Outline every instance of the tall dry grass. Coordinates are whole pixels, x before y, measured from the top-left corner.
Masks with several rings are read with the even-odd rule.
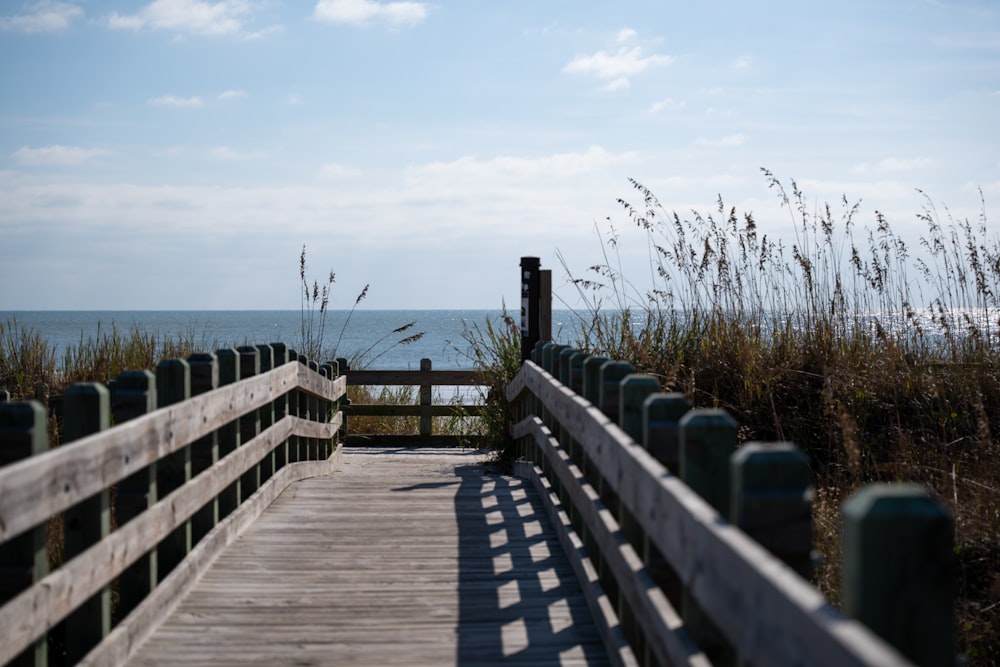
[[[581,276],[569,275],[585,306],[577,311],[576,347],[628,362],[657,377],[666,390],[683,391],[693,406],[723,406],[740,421],[743,440],[792,440],[810,455],[816,489],[817,548],[824,556],[815,581],[834,603],[839,599],[840,503],[864,482],[906,480],[922,483],[950,508],[955,516],[959,645],[972,664],[985,664],[1000,653],[1000,446],[995,435],[1000,429],[1000,240],[988,224],[984,202],[978,220],[957,220],[926,197],[917,218],[924,228],[916,248],[910,247],[880,212],[863,224],[859,204],[846,200],[814,210],[793,180],[789,190],[766,169],[763,174],[789,212],[794,232],[786,239],[763,234],[750,213],[739,214],[720,199],[714,211],[684,217],[666,210],[648,188],[632,180],[639,201],[619,200],[628,222],[642,232],[650,261],[637,277],[621,264],[621,234],[612,226],[601,243],[601,260]]]

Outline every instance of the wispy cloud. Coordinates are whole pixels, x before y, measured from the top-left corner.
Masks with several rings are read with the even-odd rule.
[[[167,95],[149,99],[147,103],[151,106],[162,107],[191,108],[197,108],[203,106],[203,101],[201,97],[195,96],[184,98],[171,95]]]
[[[319,173],[319,177],[323,180],[336,180],[358,176],[363,173],[360,169],[343,164],[337,163],[329,163],[322,166]]]
[[[49,0],[42,0],[24,6],[24,13],[8,16],[0,16],[0,30],[31,33],[50,32],[60,32],[66,30],[73,20],[83,16],[84,10],[77,5]]]
[[[392,27],[407,27],[416,25],[426,20],[428,13],[428,4],[409,1],[379,2],[372,0],[318,0],[315,6],[313,15],[316,20],[333,23],[353,25],[361,25],[373,22],[382,22]]]
[[[225,146],[219,146],[210,150],[209,154],[213,159],[231,161],[240,161],[260,159],[267,156],[265,153],[259,151],[245,152],[241,152]]]
[[[656,114],[666,110],[678,110],[686,107],[686,103],[682,101],[677,101],[670,98],[666,98],[652,104],[648,110],[652,114]]]
[[[861,174],[876,174],[895,173],[909,171],[926,168],[932,166],[933,162],[931,159],[923,157],[907,158],[891,157],[887,157],[875,163],[861,163],[854,165],[851,169],[852,173]]]
[[[253,11],[255,5],[247,0],[222,0],[215,2],[208,2],[201,0],[155,0],[136,13],[125,15],[114,12],[107,18],[107,25],[113,29],[141,30],[146,29],[171,31],[176,33],[208,36],[217,35],[238,35],[248,39],[255,39],[276,30],[280,30],[280,26],[273,26],[257,32],[246,32],[246,23]]]
[[[733,147],[740,146],[746,143],[747,137],[742,134],[733,134],[718,138],[699,138],[694,142],[698,145],[709,147]]]
[[[613,90],[628,88],[630,77],[637,75],[651,68],[670,65],[675,60],[672,56],[657,54],[644,55],[642,46],[629,46],[625,43],[632,42],[638,35],[634,29],[624,28],[615,34],[615,42],[620,45],[615,51],[601,50],[589,55],[579,55],[562,68],[563,73],[588,75],[610,80],[604,89]]]
[[[75,166],[108,154],[107,150],[58,145],[50,145],[42,147],[33,148],[25,146],[13,152],[12,157],[21,164],[32,166]]]
[[[244,98],[248,96],[245,90],[226,90],[217,96],[219,100],[239,99]]]

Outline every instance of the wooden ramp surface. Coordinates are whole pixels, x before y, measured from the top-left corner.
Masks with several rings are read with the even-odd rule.
[[[552,531],[540,500],[526,481],[486,471],[482,454],[402,449],[347,450],[341,472],[292,484],[239,540],[222,553],[187,596],[141,648],[133,665],[607,665],[607,658],[582,593]]]

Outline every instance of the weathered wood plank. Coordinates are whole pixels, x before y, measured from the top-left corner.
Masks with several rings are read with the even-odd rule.
[[[481,373],[474,370],[433,370],[429,371],[411,370],[348,370],[345,376],[349,385],[373,385],[406,386],[426,385],[441,386],[476,386],[486,384]]]
[[[551,529],[544,507],[527,481],[487,472],[477,453],[395,449],[347,450],[341,472],[293,484],[261,517],[219,557],[128,664],[378,664],[434,665],[451,664],[609,664],[580,588]]]
[[[92,496],[163,457],[191,444],[243,414],[258,409],[296,386],[335,400],[347,390],[344,378],[331,382],[297,363],[289,363],[264,374],[208,392],[187,401],[164,408],[40,455],[0,468],[0,541],[5,541]]]
[[[569,390],[533,362],[528,361],[508,387],[507,396],[513,400],[526,390],[538,397],[568,435],[578,442],[658,549],[671,564],[689,591],[750,664],[846,665],[909,665],[902,656],[858,622],[840,617],[815,588],[729,523],[589,402]],[[532,435],[531,417],[512,427],[513,438]]]

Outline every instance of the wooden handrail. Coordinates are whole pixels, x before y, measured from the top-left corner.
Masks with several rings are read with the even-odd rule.
[[[343,415],[326,410],[346,395],[346,378],[329,379],[295,359],[271,370],[159,409],[65,445],[0,468],[0,543],[24,541],[25,533],[141,471],[233,423],[275,403],[288,406],[284,396],[306,395],[311,409],[309,416],[295,408],[266,421],[264,429],[101,539],[0,605],[0,624],[5,633],[0,648],[0,664],[4,664],[44,638],[45,634],[120,576],[148,552],[155,549],[249,471],[274,462],[272,452],[291,438],[303,438],[310,442],[335,442]],[[233,526],[244,526],[246,511],[261,511],[257,497],[273,497],[275,484],[285,486],[296,479],[316,473],[316,461],[288,461],[281,459],[283,468],[232,513],[199,543],[199,566],[203,566],[223,545],[234,539]],[[115,631],[112,654],[131,644],[137,617],[141,625],[160,612],[150,608],[178,597],[180,588],[188,584],[191,565],[176,568],[122,624],[128,624],[128,631]],[[308,456],[327,457],[329,447],[308,447]],[[339,460],[339,448],[332,453]]]
[[[597,500],[578,471],[567,470],[569,459],[558,452],[559,442],[534,414],[538,403],[551,421],[559,426],[561,437],[575,441],[646,537],[671,565],[687,591],[730,641],[745,660],[753,664],[848,665],[909,665],[909,661],[860,623],[840,616],[813,586],[720,515],[594,405],[575,393],[533,362],[528,360],[508,387],[507,398],[524,406],[524,418],[511,427],[512,438],[532,440],[548,466],[563,472],[554,476],[566,487],[576,486],[567,494],[582,506],[575,511],[591,516],[587,530],[604,536],[598,540],[602,558],[624,562],[620,543],[610,537],[618,528],[598,525],[609,518],[608,513],[583,507]],[[660,661],[670,661],[689,651],[683,640],[668,641],[676,631],[677,611],[647,582],[620,582],[632,614],[648,635],[645,640]],[[636,565],[617,567],[620,576],[638,576]]]

